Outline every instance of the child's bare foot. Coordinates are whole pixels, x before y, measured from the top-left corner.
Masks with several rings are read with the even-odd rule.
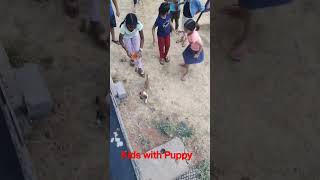
[[[161,57],[159,61],[161,65],[164,65],[165,60],[162,58]]]
[[[241,43],[237,45],[231,50],[230,57],[231,57],[233,61],[240,61],[242,60],[248,55],[249,51],[246,43]]]
[[[181,81],[186,81],[186,75],[184,74],[183,76],[182,74]]]
[[[113,40],[111,41],[117,45],[121,45],[119,41],[115,40]]]
[[[181,65],[179,66],[186,67],[186,64],[182,63],[178,65]]]

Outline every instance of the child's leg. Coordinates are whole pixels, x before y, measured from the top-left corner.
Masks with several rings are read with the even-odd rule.
[[[181,78],[182,81],[185,81],[186,79],[186,75],[188,74],[189,70],[189,65],[188,64],[184,64],[183,67],[185,68],[185,72],[183,74]]]
[[[158,36],[158,45],[160,57],[160,63],[162,63],[162,62],[166,56],[165,55],[165,38],[163,37]]]
[[[251,15],[249,11],[245,9],[242,9],[241,12],[241,18],[243,25],[243,30],[241,35],[235,43],[235,47],[233,49],[231,53],[231,58],[234,60],[240,60],[246,56],[248,52],[248,48],[247,45],[250,33],[251,21]]]
[[[164,58],[168,61],[167,57],[170,47],[170,34],[166,36],[165,39],[165,47]]]
[[[134,52],[138,52],[140,48],[140,41],[141,41],[139,33],[135,33],[137,34],[131,39],[132,47],[132,49]],[[135,67],[139,69],[142,69],[142,71],[144,67],[143,66],[142,59],[141,57],[137,57],[139,58],[135,61]]]
[[[179,25],[180,11],[178,11],[176,12],[175,21],[175,29],[178,30],[179,26]]]
[[[114,28],[111,28],[111,30],[112,40],[115,41],[115,33]]]
[[[129,38],[123,38],[123,41],[125,48],[129,53],[129,54],[133,53],[133,47],[131,41],[131,39]]]
[[[171,19],[170,17],[172,24],[175,18],[174,17],[174,12],[171,12]]]

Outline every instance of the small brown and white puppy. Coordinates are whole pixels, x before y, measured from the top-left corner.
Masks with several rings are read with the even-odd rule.
[[[147,91],[150,89],[149,80],[148,74],[146,74],[146,79],[143,90],[139,92],[140,99],[144,100],[145,105],[148,101],[148,95]]]

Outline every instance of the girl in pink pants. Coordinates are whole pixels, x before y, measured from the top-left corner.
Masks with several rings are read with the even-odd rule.
[[[120,26],[120,30],[119,41],[121,45],[125,50],[127,54],[130,59],[131,65],[134,65],[135,67],[136,72],[143,77],[144,77],[144,66],[142,60],[142,53],[144,42],[143,27],[142,23],[138,21],[136,15],[132,13],[129,13],[121,24]]]

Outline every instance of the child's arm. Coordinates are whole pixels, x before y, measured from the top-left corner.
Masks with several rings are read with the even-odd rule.
[[[120,14],[119,8],[117,0],[113,0],[114,5],[116,10],[116,14],[119,18]],[[112,6],[112,4],[109,5]]]
[[[196,58],[199,57],[200,53],[202,52],[203,48],[202,44],[198,42],[194,42],[196,43],[200,46],[199,50],[195,55]]]
[[[171,33],[174,29],[173,23],[170,21],[169,20],[171,31],[170,31]]]
[[[141,40],[140,45],[140,51],[139,49],[140,58],[142,56],[142,52],[144,45],[144,34],[142,29],[141,31],[139,31],[140,36]]]
[[[121,45],[126,52],[128,57],[130,57],[130,55],[128,51],[125,47],[123,40],[123,34],[119,33],[119,41]]]
[[[119,33],[119,41],[121,46],[126,50],[123,42],[123,34]]]
[[[155,30],[156,26],[154,25],[152,29],[153,43],[154,47],[155,45]]]

